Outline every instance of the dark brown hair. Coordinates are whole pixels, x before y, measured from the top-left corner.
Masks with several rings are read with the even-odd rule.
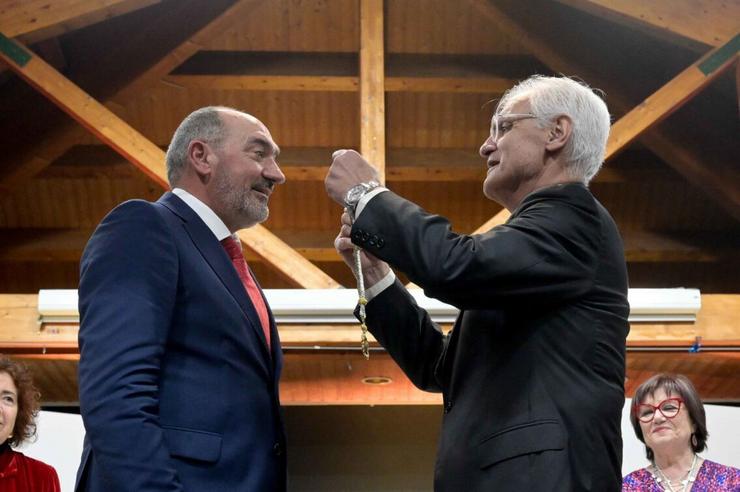
[[[19,445],[24,441],[34,436],[37,429],[35,419],[38,414],[40,406],[40,394],[33,382],[32,374],[22,362],[16,361],[0,353],[0,373],[5,372],[12,378],[17,390],[17,400],[18,410],[16,419],[12,434],[8,441],[13,446]]]
[[[704,407],[699,395],[694,386],[688,378],[682,375],[666,373],[660,373],[653,376],[641,384],[635,392],[630,417],[631,422],[637,437],[641,442],[645,442],[636,411],[639,404],[643,403],[648,396],[652,396],[659,389],[663,389],[665,393],[681,397],[695,430],[689,443],[695,453],[705,450],[708,433],[706,426],[706,417]],[[652,462],[654,458],[654,452],[646,445],[646,456]]]

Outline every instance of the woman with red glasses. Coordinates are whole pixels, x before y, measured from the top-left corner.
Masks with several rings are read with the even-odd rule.
[[[666,491],[677,492],[740,491],[740,469],[722,465],[702,458],[696,454],[705,449],[708,435],[704,407],[694,386],[686,376],[662,373],[652,377],[639,386],[635,393],[630,418],[637,437],[645,444],[647,457],[652,465],[631,473],[623,479],[622,491]]]

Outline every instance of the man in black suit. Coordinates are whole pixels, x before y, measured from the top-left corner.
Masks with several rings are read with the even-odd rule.
[[[602,163],[610,125],[607,105],[586,86],[567,78],[534,76],[512,88],[501,100],[492,119],[491,132],[479,150],[489,166],[482,191],[513,213],[506,223],[480,235],[453,234],[448,221],[377,185],[377,172],[355,151],[337,150],[325,184],[330,197],[348,207],[335,246],[351,266],[353,244],[363,248],[362,266],[368,292],[367,321],[370,330],[419,389],[443,392],[444,414],[435,473],[435,491],[616,491],[620,489],[622,446],[619,423],[624,400],[625,342],[628,331],[627,275],[621,239],[612,218],[586,187]],[[461,309],[451,333],[444,335],[398,281],[389,266],[404,272],[429,295]]]

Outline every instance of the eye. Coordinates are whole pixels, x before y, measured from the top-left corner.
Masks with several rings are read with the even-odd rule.
[[[513,123],[509,121],[504,121],[500,123],[499,124],[499,135],[504,134],[509,131],[512,127]]]
[[[652,408],[646,408],[644,407],[639,410],[639,416],[642,417],[646,417],[654,413]]]
[[[2,399],[4,403],[14,404],[15,402],[15,398],[11,395],[4,395]]]
[[[256,156],[257,157],[261,159],[265,157],[265,152],[261,150],[257,150],[254,152]]]

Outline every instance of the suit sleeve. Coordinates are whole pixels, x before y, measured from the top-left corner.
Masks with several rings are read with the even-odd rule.
[[[430,296],[464,309],[489,309],[502,306],[541,306],[553,305],[578,297],[591,288],[597,261],[598,244],[600,240],[598,218],[593,209],[559,200],[545,200],[531,205],[506,224],[479,235],[454,234],[448,220],[441,216],[429,214],[416,205],[389,191],[373,197],[352,227],[352,241],[406,274]]]
[[[159,375],[175,303],[178,280],[177,250],[167,227],[151,203],[131,200],[119,206],[106,217],[96,230],[83,253],[79,291],[80,326],[79,337],[80,352],[79,375],[80,409],[96,463],[110,483],[110,489],[173,491],[182,489],[165,442],[158,414]]]
[[[415,386],[424,391],[439,392],[443,390],[443,382],[437,379],[437,367],[441,360],[448,338],[430,318],[427,312],[419,307],[413,298],[397,279],[391,286],[384,290],[367,305],[367,321],[369,330],[381,345],[385,348]]]

